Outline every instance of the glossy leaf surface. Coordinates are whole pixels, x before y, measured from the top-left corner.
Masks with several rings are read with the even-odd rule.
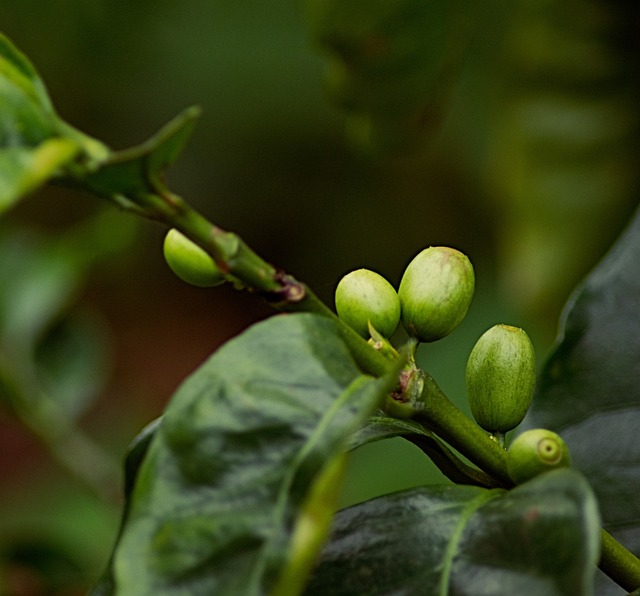
[[[434,433],[417,422],[408,420],[393,418],[380,413],[369,418],[365,426],[351,437],[349,445],[351,449],[355,449],[366,444],[380,440],[401,437],[413,443],[427,455],[446,477],[456,483],[483,486],[489,488],[498,486],[494,480],[476,468],[461,461],[451,448]]]
[[[362,423],[390,387],[388,382],[361,375],[331,320],[313,315],[279,315],[256,325],[218,351],[185,382],[171,400],[140,470],[129,508],[128,519],[115,554],[115,579],[118,595],[146,593],[161,594],[208,593],[237,595],[265,593],[274,586],[283,570],[299,579],[327,527],[314,527],[314,517],[292,547],[291,537],[301,509],[308,512],[332,506],[331,499],[337,498],[332,468],[343,452],[348,435]]]
[[[124,461],[124,503],[116,545],[128,519],[133,492],[140,468],[146,456],[152,441],[156,433],[162,418],[159,417],[148,423],[129,445]],[[100,579],[92,588],[89,593],[90,596],[109,596],[115,594],[116,587],[113,572],[113,559],[116,551],[112,551],[109,561]]]
[[[573,465],[584,473],[598,497],[605,527],[636,554],[640,554],[640,444],[637,439],[637,430],[640,426],[640,313],[637,306],[640,293],[640,218],[638,214],[613,248],[597,266],[575,293],[566,308],[557,345],[545,365],[527,422],[528,427],[544,427],[558,432],[566,442],[571,452]]]
[[[325,547],[307,590],[306,595],[361,596],[404,595],[474,595],[522,594],[545,596],[591,594],[599,543],[599,521],[595,499],[588,485],[577,472],[564,470],[546,474],[509,492],[466,486],[423,487],[384,496],[341,511],[337,514],[330,540]]]

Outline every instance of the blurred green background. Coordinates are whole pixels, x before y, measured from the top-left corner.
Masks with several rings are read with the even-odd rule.
[[[170,186],[218,225],[238,232],[259,254],[309,283],[329,304],[339,277],[358,266],[375,269],[397,284],[408,261],[426,245],[451,245],[467,253],[476,267],[477,294],[467,319],[453,335],[420,350],[420,360],[445,390],[463,408],[465,358],[481,332],[498,321],[526,327],[542,359],[552,343],[561,309],[569,292],[609,246],[634,209],[638,196],[638,9],[635,1],[488,1],[480,4],[435,2],[444,16],[463,16],[474,25],[460,39],[442,30],[447,19],[434,19],[422,34],[461,52],[461,63],[438,96],[434,123],[421,130],[425,142],[415,151],[388,154],[354,147],[345,134],[345,116],[363,115],[360,104],[338,107],[326,87],[325,70],[331,49],[316,43],[302,2],[292,0],[91,1],[4,0],[0,8],[0,28],[37,66],[63,119],[117,149],[139,143],[186,106],[200,104],[204,112],[184,155],[170,172]],[[28,429],[6,399],[0,408],[0,594],[81,594],[100,574],[117,531],[120,487],[102,488],[111,481],[121,482],[116,468],[133,436],[159,413],[179,383],[221,343],[271,312],[258,299],[227,288],[204,290],[187,287],[171,275],[160,254],[164,229],[121,213],[95,199],[58,188],[46,188],[0,220],[2,356],[28,353],[34,362],[60,374],[44,381],[27,371],[12,381],[44,383],[87,436],[87,445],[65,445],[63,439],[43,436],[42,427]],[[342,504],[424,482],[445,482],[415,448],[398,440],[372,445],[353,454]],[[63,462],[87,460],[85,469],[96,471],[92,488],[77,479]],[[415,5],[416,1],[368,3],[371,11]],[[77,367],[54,361],[66,352],[84,355]],[[432,61],[429,51],[415,60]]]

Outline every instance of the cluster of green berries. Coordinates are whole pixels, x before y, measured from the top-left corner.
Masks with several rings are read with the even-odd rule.
[[[403,275],[398,291],[382,276],[368,269],[359,269],[348,274],[341,279],[336,289],[335,300],[338,316],[361,335],[366,338],[370,337],[369,325],[386,338],[390,338],[401,321],[408,334],[422,342],[431,342],[446,336],[458,326],[467,313],[474,293],[475,281],[473,268],[469,260],[463,253],[449,247],[430,247],[419,253],[408,265]]]
[[[450,334],[463,320],[470,306],[475,286],[474,269],[466,255],[450,247],[429,247],[418,254],[407,266],[397,291],[384,277],[368,269],[358,269],[344,276],[336,287],[335,300],[338,316],[359,334],[374,343],[391,338],[401,323],[409,336],[420,342],[433,342]],[[478,424],[493,436],[502,435],[518,426],[525,416],[531,403],[535,381],[535,355],[530,339],[522,329],[506,325],[495,325],[481,336],[469,355],[466,371],[467,392],[471,411]],[[521,483],[544,471],[570,465],[569,451],[560,436],[548,430],[536,429],[521,434],[510,446],[507,455],[508,472],[515,483]],[[200,287],[216,286],[230,279],[203,249],[175,229],[170,229],[165,238],[163,248],[166,261],[172,271],[185,282]]]
[[[397,291],[384,277],[368,269],[358,269],[343,277],[336,288],[335,301],[338,316],[364,338],[390,338],[401,323],[408,335],[420,342],[432,342],[447,336],[461,323],[468,311],[474,292],[475,280],[473,267],[466,255],[449,247],[430,247],[419,253],[407,266]],[[493,436],[502,436],[522,423],[532,401],[536,375],[536,368],[534,348],[526,332],[519,328],[500,324],[492,327],[479,338],[469,356],[466,369],[467,394],[471,411],[477,423]],[[520,483],[546,470],[569,465],[569,455],[565,444],[558,435],[548,430],[538,429],[524,433],[511,444],[507,456],[509,473],[515,483]]]

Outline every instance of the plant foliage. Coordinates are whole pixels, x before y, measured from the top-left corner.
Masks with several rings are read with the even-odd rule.
[[[637,217],[617,245],[582,285],[566,309],[562,336],[544,368],[527,425],[545,426],[562,434],[572,451],[576,469],[550,472],[514,488],[506,473],[504,448],[452,405],[430,377],[416,367],[413,342],[397,353],[381,336],[369,344],[323,306],[305,285],[265,263],[238,238],[212,225],[168,189],[162,175],[182,149],[199,113],[195,107],[185,111],[144,144],[116,153],[58,118],[34,66],[4,36],[0,36],[0,211],[5,211],[46,182],[75,186],[133,212],[177,228],[203,248],[238,285],[259,292],[278,310],[293,311],[256,324],[222,347],[179,387],[162,416],[136,439],[125,462],[125,504],[120,531],[107,568],[93,596],[153,594],[290,595],[299,593],[348,595],[435,594],[593,594],[597,563],[621,585],[634,590],[640,583],[640,563],[632,553],[602,535],[600,522],[631,550],[640,550],[637,426],[640,381],[637,299],[640,294],[640,221]],[[336,90],[359,123],[397,130],[431,111],[432,87],[452,58],[445,36],[434,40],[438,60],[414,67],[431,46],[411,43],[430,16],[416,2],[398,2],[394,19],[377,4],[371,21],[363,24],[340,3],[313,3],[316,37],[334,52],[335,66],[350,75]],[[31,303],[27,312],[3,287],[0,332],[24,341],[15,358],[36,362],[44,376],[49,370],[54,391],[67,394],[72,418],[81,411],[85,398],[80,389],[88,378],[55,364],[71,342],[86,345],[80,329],[64,324],[54,335],[46,325],[68,300],[84,263],[80,250],[77,263],[54,252],[43,255],[48,274],[42,274],[38,260],[13,278],[20,284],[46,286],[49,304]],[[420,447],[453,482],[394,493],[353,506],[333,516],[348,451],[369,442],[400,435]],[[416,88],[410,76],[397,96],[367,94],[372,84],[406,64],[425,87]],[[432,6],[454,30],[467,25],[440,1]],[[616,593],[612,581],[600,578],[598,594]],[[396,41],[382,61],[378,55],[388,38]]]

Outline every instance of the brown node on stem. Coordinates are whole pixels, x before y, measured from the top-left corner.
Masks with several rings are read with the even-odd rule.
[[[299,302],[305,298],[307,294],[306,287],[303,283],[299,282],[282,270],[277,270],[274,280],[279,284],[280,288],[274,291],[264,293],[265,298],[272,306],[276,307],[280,304],[291,304]]]

